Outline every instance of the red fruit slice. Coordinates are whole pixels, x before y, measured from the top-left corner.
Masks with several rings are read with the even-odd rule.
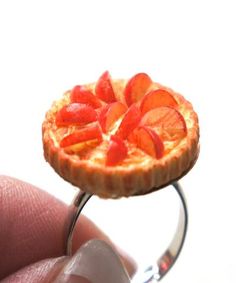
[[[100,128],[98,124],[94,124],[96,125],[92,125],[88,126],[78,129],[72,133],[66,136],[61,140],[60,145],[62,148],[74,145],[80,143],[82,143],[93,140],[97,140],[98,142],[102,141],[102,133]]]
[[[127,111],[125,114],[123,119],[122,120],[116,133],[116,135],[123,139],[126,139],[134,129],[138,126],[141,119],[141,113],[138,107],[134,104],[127,110]]]
[[[158,89],[151,91],[144,96],[141,102],[140,107],[141,112],[144,114],[150,110],[156,108],[156,107],[165,106],[176,107],[178,104],[172,94],[167,91],[163,89]]]
[[[104,133],[106,133],[111,127],[114,123],[116,121],[121,117],[121,115],[125,113],[127,109],[127,108],[123,103],[119,102],[113,102],[113,103],[106,105],[101,111],[98,117],[98,120]]]
[[[112,86],[110,74],[107,70],[106,72],[104,72],[100,78],[99,78],[95,87],[95,92],[98,98],[99,98],[105,102],[109,103],[114,102],[116,101],[115,94]]]
[[[133,139],[133,140],[137,146],[137,147],[141,149],[149,155],[153,157],[158,159],[162,157],[164,153],[164,146],[162,141],[156,132],[152,129],[148,127],[144,126],[140,126],[132,133]]]
[[[162,106],[164,107],[159,107],[151,110],[146,113],[142,118],[140,124],[143,125],[150,126],[156,129],[156,130],[163,139],[168,140],[175,140],[180,139],[186,136],[187,130],[186,124],[184,119],[180,112],[173,108],[169,107],[166,107]]]
[[[86,104],[96,109],[102,106],[102,104],[98,98],[89,90],[82,86],[77,85],[72,89],[70,97],[72,103],[81,103]]]
[[[108,166],[112,166],[116,165],[122,161],[126,158],[128,154],[128,150],[126,145],[122,139],[116,136],[111,136],[110,141],[108,148],[106,159],[106,165]]]
[[[72,103],[63,107],[57,112],[56,117],[56,125],[59,126],[67,126],[72,124],[77,125],[81,125],[89,123],[97,120],[97,114],[95,110],[90,106],[84,104],[76,103]]]
[[[128,81],[124,91],[124,94],[127,105],[129,106],[134,103],[140,100],[145,94],[150,86],[151,86],[152,82],[151,78],[146,74],[144,73],[139,73],[134,76]]]

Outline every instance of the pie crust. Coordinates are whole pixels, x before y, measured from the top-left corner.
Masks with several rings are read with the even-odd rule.
[[[178,110],[184,118],[186,124],[187,130],[186,136],[177,142],[171,144],[171,148],[166,152],[162,158],[158,159],[152,157],[147,154],[133,145],[129,145],[129,154],[127,158],[119,164],[112,166],[107,166],[104,161],[106,151],[108,142],[105,138],[98,146],[93,148],[87,158],[81,158],[80,154],[68,152],[65,148],[60,147],[59,143],[61,136],[66,131],[65,127],[57,128],[55,121],[56,113],[65,105],[69,104],[70,100],[70,91],[65,92],[61,99],[53,103],[52,107],[47,113],[43,123],[42,130],[44,153],[45,158],[58,174],[67,181],[86,192],[97,195],[103,198],[117,198],[145,194],[163,187],[186,174],[196,162],[199,151],[199,130],[198,117],[191,104],[181,95],[171,89],[156,83],[152,83],[151,89],[160,88],[169,91],[178,103]],[[125,103],[123,92],[128,80],[112,80],[112,84],[117,100]],[[96,83],[84,85],[85,87],[95,92]],[[168,148],[168,144],[164,145]]]

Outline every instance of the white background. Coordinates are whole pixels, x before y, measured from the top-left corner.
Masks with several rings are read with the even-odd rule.
[[[75,85],[96,80],[107,69],[114,78],[131,76],[140,71],[146,72],[155,80],[180,92],[192,102],[199,115],[201,127],[201,154],[196,166],[182,181],[188,202],[190,222],[187,240],[179,260],[164,282],[229,282],[236,282],[235,267],[235,216],[236,212],[235,197],[235,136],[236,55],[236,15],[235,1],[226,0],[172,1],[150,1],[103,1],[25,1],[1,0],[0,6],[0,173],[16,177],[34,184],[69,203],[74,192],[73,188],[56,175],[43,158],[41,142],[41,124],[45,113],[54,99],[59,98],[64,91]],[[123,229],[116,229],[116,222],[111,225],[118,237],[129,233],[127,221],[123,220]],[[154,228],[162,229],[155,214],[150,218],[150,224],[155,223]],[[144,228],[142,236],[149,238]],[[139,226],[144,225],[141,218]]]

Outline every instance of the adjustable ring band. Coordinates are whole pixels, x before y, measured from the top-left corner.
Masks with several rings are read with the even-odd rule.
[[[72,204],[74,212],[73,210],[72,214],[73,213],[72,217],[72,221],[69,228],[69,232],[67,240],[66,250],[66,254],[70,256],[72,255],[72,245],[73,235],[74,229],[81,212],[83,208],[87,202],[92,196],[91,194],[83,192],[84,191],[79,191],[74,200],[73,204]]]
[[[182,249],[186,236],[187,229],[188,223],[188,213],[187,206],[184,194],[182,189],[178,182],[175,182],[171,184],[177,193],[180,201],[180,206],[179,219],[176,231],[170,244],[165,251],[159,258],[156,262],[152,263],[144,270],[138,270],[131,282],[134,283],[153,283],[161,280],[167,273],[172,267],[176,261]],[[67,241],[67,254],[70,255],[72,254],[72,245],[73,235],[74,229],[80,214],[83,208],[92,195],[84,192],[80,190],[75,199],[74,204],[74,213],[71,224],[69,229],[69,233]]]

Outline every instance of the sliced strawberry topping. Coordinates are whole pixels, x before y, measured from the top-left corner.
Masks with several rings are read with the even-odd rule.
[[[141,102],[140,107],[142,114],[144,114],[150,110],[161,106],[165,106],[176,107],[178,104],[172,94],[167,91],[163,89],[157,89],[151,91],[144,96]]]
[[[134,76],[128,81],[124,91],[124,94],[127,105],[129,106],[138,101],[144,96],[150,86],[151,86],[152,82],[151,78],[146,74],[144,73],[139,73]]]
[[[116,165],[122,161],[127,157],[128,151],[127,147],[123,140],[120,138],[116,136],[111,136],[110,140],[106,157],[106,165],[108,166],[112,166]]]
[[[95,110],[90,106],[84,104],[76,103],[72,103],[63,107],[57,112],[56,117],[56,125],[59,126],[67,126],[72,124],[77,125],[81,125],[89,123],[97,120],[97,114]]]
[[[98,120],[104,133],[106,133],[117,120],[126,112],[127,108],[123,103],[119,102],[113,102],[113,103],[106,105],[101,111],[98,116]]]
[[[186,136],[187,130],[186,124],[184,119],[180,112],[173,108],[169,107],[166,107],[162,106],[164,107],[159,107],[151,110],[146,113],[142,118],[140,124],[143,125],[149,126],[156,129],[163,139],[168,140],[175,140],[180,139]]]
[[[127,111],[124,116],[118,129],[116,133],[116,135],[123,139],[126,139],[133,130],[138,126],[141,119],[141,113],[138,107],[134,104],[127,110]]]
[[[103,101],[108,103],[115,102],[116,100],[115,94],[113,88],[110,75],[108,71],[104,72],[100,78],[99,78],[95,88],[95,92],[98,98],[99,98]]]
[[[178,141],[186,136],[187,130],[185,119],[179,111],[177,97],[167,90],[163,89],[153,89],[153,84],[151,79],[146,73],[138,73],[129,80],[123,91],[123,83],[120,85],[115,85],[116,90],[115,94],[109,72],[107,71],[102,74],[95,86],[95,94],[89,89],[84,86],[77,85],[71,90],[70,97],[71,103],[62,107],[56,114],[55,121],[61,136],[60,145],[68,154],[79,154],[80,158],[88,159],[91,150],[105,139],[104,143],[98,149],[103,151],[107,144],[107,139],[109,141],[107,150],[104,155],[105,159],[105,165],[110,166],[118,165],[128,156],[128,149],[127,144],[132,144],[150,156],[157,159],[162,158],[164,154],[168,154],[168,150],[173,148]],[[74,125],[67,131],[66,126]]]
[[[94,125],[87,126],[76,130],[72,133],[66,136],[61,140],[60,145],[62,148],[67,147],[76,144],[92,140],[97,140],[98,142],[102,141],[102,133],[100,128],[98,124],[94,124]]]
[[[139,126],[132,134],[132,140],[137,146],[139,148],[151,156],[158,159],[162,157],[164,153],[164,146],[162,141],[156,132],[152,129],[148,127],[144,126]]]
[[[101,107],[102,105],[101,101],[89,90],[87,89],[83,86],[77,85],[72,89],[70,97],[72,103],[81,103],[86,104],[96,109],[97,108]]]

